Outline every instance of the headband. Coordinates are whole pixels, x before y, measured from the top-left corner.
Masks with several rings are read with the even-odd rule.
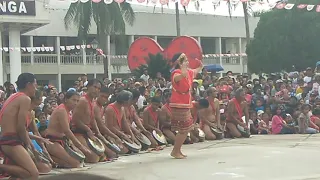
[[[174,68],[179,62],[181,59],[186,57],[187,56],[183,53],[181,53],[179,57],[172,63],[172,67]]]

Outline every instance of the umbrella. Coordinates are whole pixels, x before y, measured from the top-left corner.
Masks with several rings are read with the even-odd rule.
[[[211,65],[207,65],[203,67],[208,71],[213,71],[217,72],[222,71],[225,69],[219,64],[209,64]]]

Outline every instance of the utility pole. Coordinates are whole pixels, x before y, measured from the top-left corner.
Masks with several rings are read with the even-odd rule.
[[[178,0],[175,4],[175,8],[176,18],[176,26],[177,36],[178,38],[181,34],[180,27],[180,21],[179,10],[179,6],[178,2],[179,2]]]

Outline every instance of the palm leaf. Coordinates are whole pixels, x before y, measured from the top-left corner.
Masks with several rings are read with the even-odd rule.
[[[233,11],[232,6],[230,1],[228,0],[227,2],[228,10],[229,18],[232,19],[232,13]]]
[[[78,28],[78,36],[82,36],[81,40],[82,39],[86,38],[90,30],[91,24],[91,20],[93,19],[97,26],[98,33],[105,34],[116,33],[123,34],[125,31],[125,22],[132,26],[135,20],[135,15],[133,10],[130,4],[126,2],[120,4],[115,2],[107,5],[102,1],[98,3],[92,3],[92,1],[88,1],[87,3],[82,3],[80,2],[71,4],[64,18],[65,26],[67,29],[74,25]]]
[[[126,21],[129,25],[133,25],[135,18],[134,12],[130,4],[126,2],[120,4],[113,1],[111,4],[105,4],[103,0],[98,3],[93,3],[91,0],[86,3],[82,3],[80,2],[71,4],[64,18],[64,24],[67,29],[73,26],[76,26],[78,30],[78,37],[84,44],[90,31],[91,24],[93,20],[97,27],[97,39],[99,39],[99,47],[105,51],[107,50],[106,36],[110,34],[125,34]],[[108,66],[106,59],[104,62],[105,67],[109,67]],[[107,68],[105,68],[105,74],[107,74]]]
[[[132,8],[130,3],[125,2],[120,4],[122,14],[125,21],[131,26],[132,26],[135,21],[135,14],[133,9]]]
[[[108,9],[110,13],[109,15],[111,16],[112,20],[113,27],[112,25],[111,29],[111,33],[120,34],[124,34],[125,32],[125,21],[123,19],[121,11],[119,4],[113,1],[112,5],[111,3],[112,6],[109,8]]]
[[[185,5],[184,7],[183,5],[184,13],[187,14],[187,10]]]
[[[147,70],[149,75],[153,79],[157,77],[157,73],[160,72],[164,78],[169,79],[171,74],[170,71],[171,67],[170,66],[167,59],[165,59],[161,53],[159,53],[154,55],[150,53],[146,59],[146,64],[142,65],[141,65],[136,69],[132,71],[132,73],[135,77],[139,78],[144,72],[144,70]]]
[[[198,0],[194,2],[195,9],[198,11],[200,10],[200,4]]]
[[[168,60],[164,58],[164,57],[161,53],[157,53],[156,55],[149,54],[148,58],[146,60],[148,64],[148,68],[147,69],[149,74],[151,78],[155,78],[157,77],[157,73],[160,72],[164,78],[169,79],[170,77],[170,70],[171,68],[169,64],[168,65]]]
[[[71,3],[71,4],[64,18],[64,24],[66,29],[69,29],[73,24],[78,25],[80,20],[81,19],[75,19],[77,13],[78,13],[80,2],[76,3]]]
[[[90,30],[92,17],[92,5],[91,1],[87,1],[89,2],[83,4],[82,9],[82,11],[80,17],[80,21],[78,29],[78,36],[81,41],[81,43],[86,43],[87,36]],[[87,16],[84,16],[85,15]]]
[[[144,70],[148,68],[149,67],[145,64],[146,65],[140,65],[136,70],[135,68],[132,72],[132,75],[136,77],[136,78],[140,78],[143,73],[144,75]]]

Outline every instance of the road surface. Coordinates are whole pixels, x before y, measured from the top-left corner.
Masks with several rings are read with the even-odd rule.
[[[320,180],[320,143],[320,134],[318,135],[269,135],[253,136],[248,139],[227,139],[216,141],[211,141],[183,146],[183,152],[188,155],[187,159],[178,160],[170,158],[169,154],[172,148],[171,146],[162,151],[147,153],[142,153],[135,155],[121,157],[120,159],[112,163],[89,165],[90,169],[80,170],[84,173],[98,174],[121,180],[201,180],[211,180],[215,179],[224,180],[296,180]],[[71,171],[69,170],[60,170],[59,173]]]

